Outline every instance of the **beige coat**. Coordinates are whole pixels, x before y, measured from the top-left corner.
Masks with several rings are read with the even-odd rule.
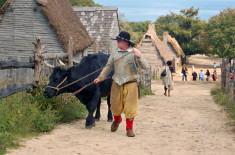
[[[119,49],[112,53],[111,54],[108,60],[107,64],[109,64],[110,65],[104,68],[99,76],[99,78],[101,81],[105,79],[114,68],[114,75],[112,78],[114,81],[120,85],[132,80],[137,79],[137,70],[134,61],[135,60],[134,56],[135,55],[131,52],[136,49],[132,47],[129,47],[127,51],[122,51]],[[144,69],[148,68],[148,64],[146,60],[142,54],[141,57],[142,58],[137,58],[137,60],[141,68]],[[118,59],[121,58],[122,56],[122,59]]]
[[[165,75],[162,79],[163,84],[167,89],[172,90],[173,90],[173,88],[172,75],[170,70],[168,66],[164,66],[163,69],[163,70],[166,69],[166,77]]]

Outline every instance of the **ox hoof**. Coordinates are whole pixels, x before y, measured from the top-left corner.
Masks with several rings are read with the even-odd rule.
[[[112,119],[108,119],[107,122],[112,122],[113,120]]]
[[[99,119],[95,119],[94,118],[95,122],[99,122],[101,120]]]
[[[91,129],[91,128],[96,126],[96,124],[94,123],[91,125],[86,126],[85,125],[86,129]]]

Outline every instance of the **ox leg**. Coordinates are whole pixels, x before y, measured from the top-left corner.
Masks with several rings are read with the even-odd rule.
[[[99,98],[94,97],[86,106],[87,109],[89,113],[86,120],[86,128],[90,129],[91,128],[95,126],[95,121],[93,116],[95,109],[96,111],[97,104],[97,100],[99,100]]]
[[[107,98],[108,109],[108,113],[107,117],[108,119],[107,120],[108,122],[112,122],[113,120],[112,113],[110,109],[111,106],[110,101],[110,94]]]
[[[95,122],[98,122],[100,119],[100,111],[101,101],[101,97],[98,102],[95,116]]]

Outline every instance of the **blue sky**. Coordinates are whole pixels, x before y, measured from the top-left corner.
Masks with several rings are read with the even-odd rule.
[[[156,21],[156,20],[159,16],[169,14],[170,12],[179,13],[181,9],[187,9],[193,6],[194,6],[195,9],[199,8],[199,15],[198,17],[202,20],[206,20],[207,22],[209,18],[216,15],[221,11],[227,8],[235,8],[235,0],[94,0],[94,2],[100,4],[104,6],[114,6],[118,7],[118,12],[120,13],[124,13],[125,15],[126,20],[131,21],[144,21],[149,20],[153,22]]]

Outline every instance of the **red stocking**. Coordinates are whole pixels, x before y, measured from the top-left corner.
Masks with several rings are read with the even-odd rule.
[[[127,117],[126,122],[126,130],[134,128],[133,127],[134,118],[130,118],[129,120]]]
[[[118,123],[118,121],[119,123],[122,119],[121,115],[117,116],[114,116],[114,121]]]

